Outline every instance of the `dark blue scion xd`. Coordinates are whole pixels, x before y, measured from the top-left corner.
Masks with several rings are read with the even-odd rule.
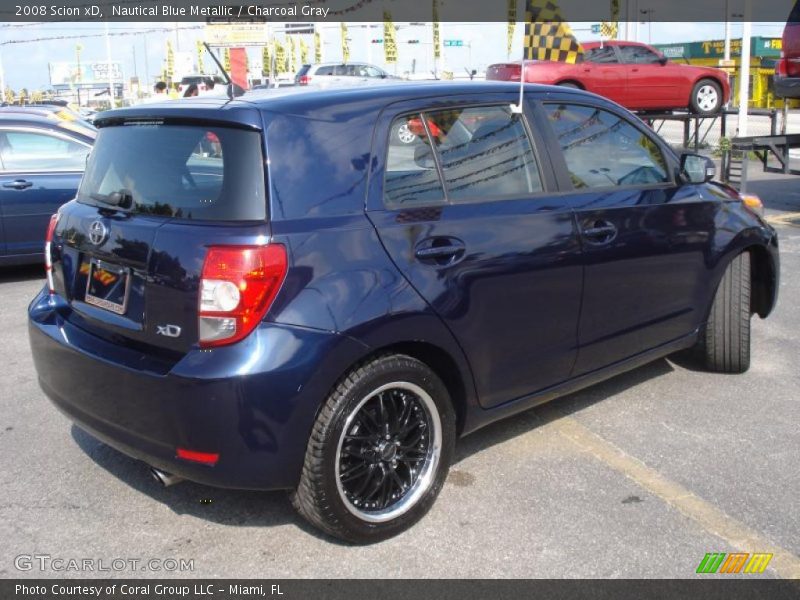
[[[96,120],[100,134],[76,200],[63,207],[51,222],[49,283],[30,305],[30,340],[42,389],[76,424],[128,455],[141,459],[167,484],[183,478],[219,487],[288,490],[299,513],[330,534],[359,543],[383,539],[413,524],[433,504],[446,476],[456,436],[670,353],[690,348],[711,371],[742,372],[749,366],[750,316],[768,316],[777,298],[778,262],[777,234],[732,189],[712,182],[708,161],[696,155],[678,156],[633,115],[606,100],[580,91],[528,86],[521,111],[514,109],[519,87],[500,83],[387,85],[343,90],[274,92],[227,101],[202,99],[111,111]]]

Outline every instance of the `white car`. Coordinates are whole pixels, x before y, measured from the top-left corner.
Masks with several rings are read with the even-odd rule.
[[[305,64],[300,69],[295,76],[295,84],[300,85],[326,86],[331,85],[362,85],[369,82],[391,79],[401,79],[388,73],[381,68],[367,63],[355,62],[341,63],[331,62],[329,63]]]

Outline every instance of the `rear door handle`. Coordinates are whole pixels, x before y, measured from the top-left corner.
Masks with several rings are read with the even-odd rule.
[[[456,238],[448,237],[437,237],[424,240],[418,244],[415,249],[415,257],[422,262],[433,262],[440,265],[447,265],[452,263],[461,258],[465,252],[465,247],[464,243]]]
[[[8,182],[4,182],[2,185],[4,188],[21,190],[26,189],[32,187],[33,183],[29,181],[21,179],[18,179],[13,181]]]
[[[603,220],[597,220],[591,224],[591,226],[583,228],[582,234],[585,239],[591,243],[600,244],[605,244],[614,240],[617,234],[617,229],[611,222]]]

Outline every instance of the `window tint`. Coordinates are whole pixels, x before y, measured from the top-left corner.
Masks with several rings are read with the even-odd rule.
[[[322,66],[317,69],[316,74],[318,76],[329,76],[333,74],[333,66]]]
[[[605,46],[589,49],[584,54],[584,61],[595,63],[616,63],[618,62],[616,54],[612,46]]]
[[[88,146],[75,141],[43,133],[16,131],[0,131],[0,160],[5,170],[26,171],[83,171],[86,165],[86,157],[90,150]]]
[[[619,48],[622,57],[622,61],[627,64],[650,64],[659,62],[660,58],[656,53],[645,47],[639,46],[620,46]]]
[[[425,117],[439,155],[449,201],[457,201],[461,199],[531,194],[542,190],[538,169],[527,133],[519,116],[511,113],[509,107],[475,107],[426,113]]]
[[[264,170],[259,133],[229,128],[168,125],[126,125],[101,128],[77,196],[79,201],[102,206],[102,198],[114,192],[123,191],[130,195],[133,203],[132,212],[191,219],[260,220],[266,217]]]
[[[592,107],[563,104],[546,104],[545,110],[557,136],[575,188],[596,188],[614,186],[641,185],[663,183],[669,180],[663,155],[657,145],[644,133],[627,121],[609,112]]]
[[[391,126],[384,185],[384,200],[387,205],[398,207],[444,203],[445,196],[433,156],[430,141],[419,114],[397,118]]]

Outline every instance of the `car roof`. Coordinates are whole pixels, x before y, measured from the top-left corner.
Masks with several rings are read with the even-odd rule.
[[[645,47],[652,50],[654,48],[648,44],[634,41],[616,40],[609,40],[601,42],[600,41],[582,42],[581,45],[584,49],[591,49],[603,46],[636,46]]]
[[[105,111],[95,118],[94,124],[101,128],[106,125],[115,124],[125,120],[172,119],[190,118],[194,120],[235,124],[261,130],[263,124],[260,112],[265,111],[280,113],[309,113],[330,107],[360,104],[374,107],[378,110],[386,105],[401,101],[451,95],[474,95],[518,91],[520,83],[497,81],[481,81],[451,82],[433,81],[411,82],[391,80],[364,85],[317,88],[312,86],[284,87],[253,91],[235,99],[205,96],[161,102]],[[525,89],[528,94],[551,92],[570,93],[596,97],[583,91],[536,84],[526,84]]]
[[[85,141],[93,141],[97,133],[80,125],[75,125],[70,121],[65,121],[40,114],[23,111],[18,111],[4,110],[0,107],[0,125],[33,127],[50,130],[81,138]]]

